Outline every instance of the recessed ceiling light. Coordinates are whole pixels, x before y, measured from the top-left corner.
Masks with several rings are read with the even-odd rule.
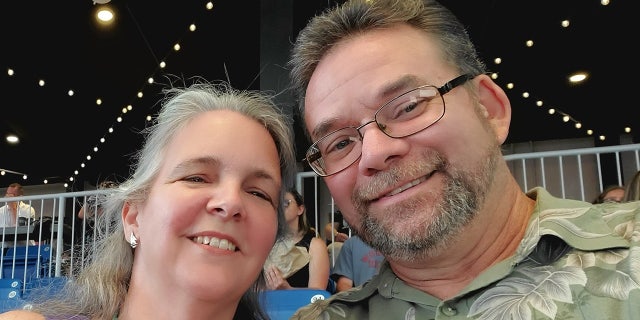
[[[573,83],[576,83],[584,81],[587,77],[587,74],[583,72],[579,72],[569,76],[569,81]]]
[[[7,135],[6,140],[8,142],[11,144],[15,144],[19,143],[19,139],[16,135],[10,134],[11,135]]]

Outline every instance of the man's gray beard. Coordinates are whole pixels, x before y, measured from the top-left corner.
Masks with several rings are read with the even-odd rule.
[[[468,172],[452,169],[446,159],[439,155],[424,158],[437,160],[435,166],[444,177],[445,184],[440,201],[436,203],[428,203],[429,195],[404,202],[397,206],[386,208],[385,212],[377,212],[378,217],[386,217],[399,216],[400,220],[403,216],[412,217],[420,213],[429,214],[424,211],[431,207],[431,221],[425,225],[415,225],[413,229],[402,228],[394,229],[389,224],[384,224],[369,213],[368,203],[355,202],[357,213],[362,218],[360,226],[356,227],[355,232],[368,244],[379,251],[388,259],[406,261],[410,262],[434,256],[448,249],[447,246],[473,219],[484,202],[486,194],[492,183],[497,161],[502,156],[498,147],[492,145],[487,151],[487,155],[479,166],[478,172]],[[395,171],[404,170],[415,172],[426,165],[417,164],[411,168],[404,167]],[[396,173],[389,175],[397,177]]]

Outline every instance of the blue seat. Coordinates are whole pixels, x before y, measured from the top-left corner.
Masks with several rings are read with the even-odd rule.
[[[263,308],[272,320],[287,320],[300,308],[317,300],[324,300],[332,294],[325,290],[302,288],[293,288],[295,289],[281,290],[269,290],[264,292],[261,297],[261,304]]]
[[[42,277],[45,273],[50,261],[51,251],[50,245],[33,245],[12,247],[8,248],[2,259],[2,278],[26,279],[28,281],[32,278]]]
[[[10,279],[4,278],[0,280],[0,313],[14,309],[19,308],[24,304],[24,300],[22,298],[23,282],[19,279]]]
[[[44,262],[50,261],[51,246],[47,244],[41,245],[30,245],[13,247],[9,247],[4,255],[4,259],[13,259],[14,255],[18,259],[38,259],[38,256]]]

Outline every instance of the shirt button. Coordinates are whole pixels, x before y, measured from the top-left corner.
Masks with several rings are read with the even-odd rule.
[[[443,306],[441,308],[442,313],[447,316],[453,316],[457,315],[458,312],[457,311],[454,307],[447,305]]]

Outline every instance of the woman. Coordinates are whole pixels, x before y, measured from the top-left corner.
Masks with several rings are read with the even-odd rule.
[[[591,202],[594,204],[609,202],[621,202],[624,200],[625,192],[625,187],[618,185],[609,185]]]
[[[277,110],[269,98],[256,92],[236,91],[226,84],[212,85],[200,83],[184,89],[169,89],[156,124],[149,129],[145,144],[136,157],[135,171],[129,179],[114,189],[105,200],[103,214],[97,217],[95,229],[98,245],[91,262],[56,300],[36,301],[32,312],[20,310],[4,314],[7,319],[266,319],[259,307],[257,293],[265,286],[262,267],[284,221],[281,203],[286,189],[292,182],[284,178],[294,176],[295,161],[289,124]]]
[[[265,273],[267,280],[267,288],[272,290],[298,288],[303,287],[326,290],[329,283],[329,258],[327,248],[323,240],[316,236],[316,232],[309,227],[306,216],[306,212],[302,196],[293,187],[284,196],[285,217],[289,232],[287,237],[276,243],[265,265]]]

